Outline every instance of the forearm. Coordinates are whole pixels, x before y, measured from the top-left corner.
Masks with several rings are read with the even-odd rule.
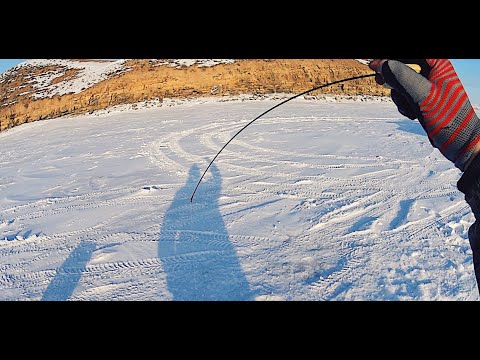
[[[469,240],[473,255],[473,261],[476,279],[480,292],[480,157],[478,154],[478,147],[477,145],[476,154],[478,156],[471,156],[472,159],[469,164],[464,173],[457,184],[458,189],[465,194],[465,200],[470,206],[475,217],[476,221],[469,229]]]

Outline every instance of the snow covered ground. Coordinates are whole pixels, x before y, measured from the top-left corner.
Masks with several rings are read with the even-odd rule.
[[[301,99],[278,108],[246,130],[222,153],[197,192],[193,204],[188,201],[199,177],[219,148],[242,126],[278,101],[190,102],[157,108],[119,111],[26,124],[0,134],[1,153],[0,166],[0,300],[400,300],[479,300],[466,231],[474,218],[455,185],[461,173],[431,147],[419,124],[401,117],[392,103],[351,102],[345,103]]]

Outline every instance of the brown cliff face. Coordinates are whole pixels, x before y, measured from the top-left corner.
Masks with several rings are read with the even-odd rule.
[[[211,67],[187,66],[171,67],[162,61],[144,60],[130,60],[123,63],[123,69],[110,72],[105,79],[76,92],[39,97],[38,90],[34,85],[35,81],[47,86],[73,81],[80,76],[78,69],[53,64],[40,66],[18,67],[0,77],[0,131],[23,123],[70,114],[81,114],[115,105],[164,98],[185,98],[247,94],[290,93],[298,93],[325,83],[349,77],[371,73],[367,66],[355,60],[342,59],[338,60],[326,59],[275,59],[273,60],[238,60],[229,64],[219,64]],[[375,84],[373,79],[369,78],[330,87],[313,94],[358,95],[387,96],[387,90]]]

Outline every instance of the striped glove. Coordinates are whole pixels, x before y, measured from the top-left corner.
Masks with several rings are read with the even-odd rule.
[[[383,60],[371,67],[379,73],[383,79],[392,89],[391,95],[401,114],[413,120],[418,119],[428,136],[433,146],[439,149],[444,156],[456,165],[463,172],[476,155],[473,155],[475,147],[480,140],[480,121],[473,109],[466,93],[450,61],[445,59],[404,59],[400,61],[392,60]],[[417,73],[403,63],[415,63],[421,66],[421,74]]]

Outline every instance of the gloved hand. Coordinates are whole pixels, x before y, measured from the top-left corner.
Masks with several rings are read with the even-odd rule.
[[[455,164],[455,166],[464,172],[477,153],[476,145],[480,140],[480,121],[473,109],[466,93],[450,61],[445,59],[404,59],[400,61],[383,59],[375,59],[369,65],[371,69],[377,72],[376,80],[381,86],[385,83],[392,88],[391,96],[401,114],[413,120],[418,119],[428,136],[433,146],[439,149],[444,156]],[[420,75],[403,63],[415,63],[421,66]]]

